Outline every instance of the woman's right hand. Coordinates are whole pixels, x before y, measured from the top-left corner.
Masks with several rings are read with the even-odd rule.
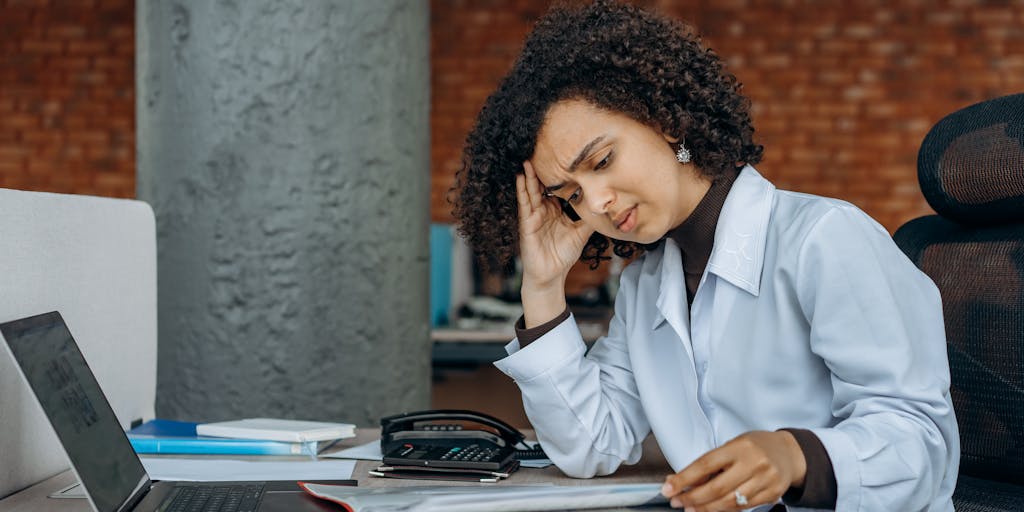
[[[574,222],[563,213],[557,199],[543,196],[543,188],[531,164],[528,160],[524,164],[524,174],[515,176],[518,204],[520,256],[523,267],[523,279],[522,290],[525,320],[528,328],[541,323],[561,313],[564,308],[564,284],[569,271],[579,258],[586,243],[595,230],[582,221]]]

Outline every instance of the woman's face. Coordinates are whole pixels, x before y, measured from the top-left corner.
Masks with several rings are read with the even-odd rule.
[[[618,240],[642,243],[652,243],[662,238],[666,233],[686,220],[710,187],[710,180],[702,175],[692,164],[681,164],[676,160],[674,140],[658,131],[623,114],[601,109],[581,100],[562,100],[551,107],[539,132],[535,151],[530,160],[545,191],[569,202],[583,221],[605,236]]]

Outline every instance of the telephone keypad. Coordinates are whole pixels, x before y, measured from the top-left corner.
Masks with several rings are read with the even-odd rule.
[[[448,450],[444,454],[440,456],[440,460],[465,461],[477,462],[482,461],[492,461],[499,451],[493,448],[482,448],[475,444],[464,447],[453,447]]]
[[[482,469],[494,469],[506,466],[513,456],[513,450],[507,447],[489,446],[485,443],[454,446],[450,444],[428,445],[407,443],[385,455],[385,462],[393,464],[408,464],[444,467],[478,467]]]

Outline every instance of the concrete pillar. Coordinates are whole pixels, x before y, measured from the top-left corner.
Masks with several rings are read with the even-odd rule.
[[[137,85],[138,197],[153,204],[157,217],[159,334],[157,416],[200,421],[263,416],[346,421],[374,425],[381,415],[425,407],[429,404],[430,364],[428,301],[429,141],[429,9],[426,1],[380,0],[137,0]]]

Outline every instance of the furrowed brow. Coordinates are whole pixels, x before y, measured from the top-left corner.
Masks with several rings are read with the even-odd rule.
[[[597,137],[584,146],[583,148],[568,168],[569,174],[574,173],[578,166],[589,157],[595,146],[600,143],[606,138],[602,135]]]
[[[588,158],[589,158],[594,148],[605,139],[605,135],[600,135],[585,145],[570,165],[567,170],[568,173],[574,173],[580,164]],[[565,182],[559,184],[553,185],[545,188],[544,192],[549,195],[553,192],[565,187]]]

